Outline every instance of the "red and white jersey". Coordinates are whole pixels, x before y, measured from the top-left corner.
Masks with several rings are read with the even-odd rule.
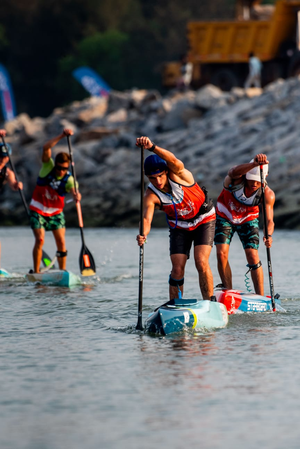
[[[261,190],[257,191],[250,197],[246,197],[244,190],[244,185],[241,185],[237,190],[236,188],[232,191],[228,189],[224,188],[218,198],[217,203],[216,210],[217,214],[227,220],[231,223],[235,225],[239,225],[244,223],[259,218],[259,207],[257,204],[259,203],[261,194]]]
[[[160,200],[161,204],[161,210],[167,214],[168,220],[171,226],[177,227],[182,229],[191,230],[196,229],[199,225],[216,219],[215,208],[212,206],[211,208],[207,207],[207,211],[204,211],[202,207],[206,201],[205,194],[198,184],[196,183],[190,186],[184,186],[168,178],[172,193],[167,193],[155,188],[151,182],[148,187],[148,188],[156,194]]]
[[[57,180],[55,173],[55,167],[46,176],[42,177],[39,176],[37,180],[37,184],[34,190],[31,202],[29,208],[43,216],[51,216],[56,215],[62,212],[64,207],[65,196],[67,192],[66,189],[66,185],[70,177],[70,173],[68,172],[61,178]]]
[[[62,212],[64,207],[64,197],[59,196],[57,192],[49,186],[39,186],[37,185],[34,190],[32,199],[30,205],[30,209],[44,216],[50,216],[58,214]]]

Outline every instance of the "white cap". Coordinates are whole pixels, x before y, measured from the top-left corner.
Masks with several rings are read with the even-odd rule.
[[[261,166],[257,166],[255,167],[246,173],[246,179],[248,180],[252,180],[256,181],[261,182],[260,167]],[[264,180],[268,174],[268,164],[264,164],[263,166],[263,170]],[[253,162],[255,160],[253,159],[249,162]]]

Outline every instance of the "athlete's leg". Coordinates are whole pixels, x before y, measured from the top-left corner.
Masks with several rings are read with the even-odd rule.
[[[240,239],[243,245],[248,264],[253,266],[257,265],[260,261],[258,252],[259,244],[259,223],[258,219],[254,219],[239,226],[237,230]],[[264,294],[263,277],[263,269],[261,265],[260,267],[256,268],[254,267],[251,271],[251,275],[254,287],[256,293],[262,295]]]
[[[33,231],[35,238],[35,242],[33,250],[33,260],[34,270],[35,274],[40,272],[40,268],[42,257],[42,250],[44,242],[45,236],[45,229],[43,228],[35,228],[37,229],[33,229]]]
[[[232,289],[232,274],[230,265],[228,260],[230,244],[216,244],[217,256],[217,264],[218,270],[223,286],[228,289]]]
[[[60,228],[52,231],[56,242],[57,250],[59,252],[65,253],[66,252],[65,239],[65,228]],[[66,260],[67,258],[65,254],[63,257],[57,257],[58,262],[60,270],[65,270],[66,268]]]
[[[264,284],[263,269],[261,265],[259,268],[253,269],[251,271],[251,275],[255,291],[258,294],[264,296]],[[254,265],[254,266],[260,262],[259,254],[257,249],[250,248],[246,248],[245,251],[246,256],[248,264],[251,265],[249,266]]]
[[[209,258],[211,251],[212,247],[208,245],[197,245],[194,249],[194,256],[196,268],[198,272],[199,280],[199,284],[203,299],[210,299],[213,294],[213,277],[209,263]]]
[[[184,277],[185,267],[187,260],[187,255],[183,254],[173,254],[169,257],[171,258],[172,268],[171,275],[170,273],[171,278],[169,282],[169,295],[170,299],[178,298],[178,287],[181,291],[182,295],[183,295],[183,282],[180,286],[182,280]],[[177,286],[176,282],[177,281],[179,281]],[[172,284],[176,284],[176,285],[172,285]]]
[[[223,286],[228,289],[232,289],[232,274],[230,265],[228,261],[229,251],[231,241],[234,234],[235,230],[234,226],[228,221],[221,217],[217,216],[215,233],[214,242],[216,246],[217,256],[217,264],[218,270]]]

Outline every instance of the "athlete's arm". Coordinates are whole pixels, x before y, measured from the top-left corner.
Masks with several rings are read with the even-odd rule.
[[[6,180],[9,186],[12,190],[16,191],[19,189],[23,190],[23,183],[21,182],[17,182],[15,176],[14,172],[7,167],[6,172]]]
[[[266,209],[267,229],[268,234],[266,239],[264,236],[264,242],[266,247],[270,248],[272,245],[273,240],[272,239],[272,235],[274,231],[274,223],[273,219],[274,215],[274,211],[275,195],[273,191],[267,186],[266,185],[265,192]]]
[[[73,186],[70,190],[70,193],[73,195],[74,201],[81,201],[82,196],[81,195],[79,191],[77,189],[77,192],[76,192],[74,187]]]
[[[145,242],[147,237],[150,232],[155,208],[159,206],[159,200],[154,193],[147,189],[147,190],[144,197],[144,215],[143,217],[144,231],[143,235],[139,234],[136,238],[137,241],[139,246],[142,246]]]
[[[73,135],[73,130],[71,129],[65,128],[61,134],[51,139],[45,143],[43,147],[42,162],[46,163],[50,160],[51,156],[51,149],[62,139],[67,136],[69,136]]]
[[[165,149],[155,145],[155,147],[152,151],[164,160],[166,161],[169,170],[169,174],[173,180],[178,181],[183,181],[189,185],[194,184],[194,179],[192,174],[189,170],[185,169],[183,162],[176,157],[173,153]],[[136,139],[136,146],[144,146],[145,149],[149,149],[153,147],[153,143],[146,135]]]
[[[233,167],[228,171],[228,175],[226,177],[224,181],[224,186],[227,187],[231,184],[233,180],[238,181],[248,172],[254,168],[261,165],[269,164],[269,160],[268,162],[267,157],[265,154],[257,154],[254,158],[253,162],[238,165]]]

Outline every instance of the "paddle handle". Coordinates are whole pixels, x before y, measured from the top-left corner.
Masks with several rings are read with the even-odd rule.
[[[143,280],[144,258],[144,244],[140,246],[139,259],[139,288],[138,311],[138,320],[136,328],[138,330],[143,330],[142,319],[142,314],[143,292]],[[141,174],[140,185],[140,235],[144,235],[144,148],[145,147],[141,146],[141,169],[140,176]]]
[[[267,252],[267,259],[268,267],[269,281],[270,291],[272,306],[274,312],[276,311],[275,296],[274,290],[273,273],[272,267],[271,258],[270,248],[266,248]],[[264,222],[264,236],[267,240],[268,236],[267,217],[266,210],[265,189],[265,183],[263,171],[263,165],[260,165],[261,187],[262,185],[262,198]]]

